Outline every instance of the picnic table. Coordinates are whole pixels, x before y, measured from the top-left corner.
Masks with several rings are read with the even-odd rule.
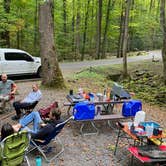
[[[89,101],[89,104],[94,104],[95,106],[99,105],[102,106],[103,110],[101,111],[106,114],[112,114],[114,109],[115,105],[120,104],[124,104],[122,103],[127,102],[131,100],[117,100],[119,101],[113,100],[109,100],[111,101]],[[69,102],[65,102],[64,105],[65,106],[67,106],[68,107],[67,112],[68,116],[71,116],[72,112],[71,114],[72,109],[75,105],[76,103],[86,101],[85,99],[77,100],[73,100],[71,96],[70,98],[70,95],[67,95],[66,97],[68,101]]]
[[[121,119],[126,119],[131,118],[133,117],[126,117],[121,114],[122,113],[114,110],[114,106],[117,104],[123,104],[123,103],[128,101],[124,100],[121,100],[117,101],[91,101],[87,102],[90,104],[94,104],[96,109],[98,105],[99,106],[102,108],[102,111],[92,119],[78,120],[74,120],[77,122],[82,122],[80,129],[80,133],[83,135],[99,134],[99,129],[96,127],[95,122],[100,121],[107,121],[108,125],[113,128],[112,122],[113,122],[117,121]],[[67,98],[68,102],[65,102],[64,105],[68,107],[67,112],[68,116],[71,116],[71,113],[72,109],[78,102],[72,100],[72,99],[68,94],[66,98]],[[85,125],[85,123],[90,123],[91,127],[96,131],[93,132],[86,132],[84,131]],[[83,101],[82,98],[81,101]]]

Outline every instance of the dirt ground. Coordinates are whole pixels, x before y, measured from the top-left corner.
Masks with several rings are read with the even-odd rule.
[[[70,121],[65,127],[59,136],[59,137],[64,145],[65,149],[64,153],[58,158],[53,162],[49,164],[43,160],[43,165],[60,166],[125,166],[130,165],[130,156],[127,150],[128,144],[127,140],[121,140],[119,144],[116,157],[112,154],[115,148],[115,144],[117,136],[117,129],[110,128],[106,122],[97,122],[96,124],[100,131],[99,135],[83,136],[79,133],[79,129],[81,124],[76,122]],[[67,117],[67,107],[64,107],[63,104],[66,100],[67,91],[63,90],[55,91],[57,90],[48,90],[42,89],[43,99],[37,104],[36,110],[47,106],[53,102],[58,100],[62,112],[62,116],[65,120]],[[146,113],[146,120],[152,120],[160,123],[162,127],[166,128],[166,110],[165,112],[156,107],[143,103],[143,109]],[[31,89],[32,84],[37,82],[26,82],[22,83],[17,83],[19,95],[16,95],[16,100],[21,99],[28,93]],[[2,126],[5,122],[9,122],[13,124],[17,122],[11,121],[11,116],[4,119],[4,115],[1,115],[1,124]],[[35,165],[35,157],[40,154],[33,153],[35,154],[29,154],[31,165]],[[143,165],[135,159],[134,165]],[[119,104],[118,108],[120,109],[121,107]],[[13,112],[14,114],[14,109]],[[50,155],[52,154],[47,154]]]

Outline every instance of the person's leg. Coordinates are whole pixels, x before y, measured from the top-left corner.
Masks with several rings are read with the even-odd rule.
[[[32,112],[26,116],[21,119],[20,120],[19,122],[23,128],[27,126],[27,125],[33,121],[33,128],[32,132],[36,133],[38,131],[39,127],[39,125],[42,121],[42,120],[38,111],[36,112]]]
[[[13,104],[13,108],[14,107],[16,111],[16,114],[19,118],[21,115],[21,109],[23,109],[29,106],[30,105],[32,104],[30,103],[24,103],[18,102],[14,102]]]
[[[13,106],[16,112],[17,117],[18,116],[21,116],[20,104],[22,104],[18,101],[17,101],[13,103]]]

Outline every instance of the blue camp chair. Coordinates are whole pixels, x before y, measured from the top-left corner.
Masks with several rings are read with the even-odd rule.
[[[34,140],[36,139],[31,139],[31,149],[28,151],[30,152],[34,150],[35,149],[37,149],[42,155],[47,162],[50,162],[56,158],[62,153],[63,153],[64,149],[64,147],[62,143],[58,138],[57,136],[61,131],[65,125],[69,120],[73,119],[73,116],[71,116],[71,117],[64,121],[64,122],[57,124],[53,132],[43,140],[38,140],[40,139]],[[49,150],[50,146],[49,146],[52,141],[54,141],[58,142],[59,145],[60,143],[61,149],[57,154],[56,154],[52,157],[47,157],[47,154]]]

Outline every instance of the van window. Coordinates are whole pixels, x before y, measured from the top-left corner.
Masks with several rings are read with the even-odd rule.
[[[5,60],[10,61],[17,61],[15,60],[20,61],[34,61],[32,57],[24,53],[19,53],[11,52],[7,52],[9,53],[5,53]]]

